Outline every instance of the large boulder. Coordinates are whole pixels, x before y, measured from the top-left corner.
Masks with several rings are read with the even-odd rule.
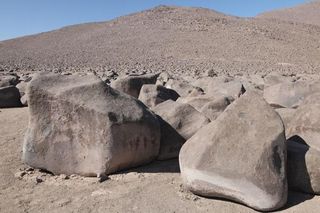
[[[163,86],[159,85],[150,84],[146,84],[144,85],[143,85],[140,92],[139,99],[140,100],[147,106],[151,108],[152,107],[154,107],[160,103],[161,103],[167,100],[176,100],[179,98],[179,94],[175,91],[171,89],[169,89]]]
[[[206,93],[207,94],[214,97],[219,97],[223,96],[228,97],[232,97],[235,99],[239,98],[240,96],[246,92],[246,90],[241,82],[239,81],[233,80],[235,81],[224,82],[226,83],[214,84],[210,84]]]
[[[187,104],[182,104],[169,100],[159,104],[152,109],[158,115],[161,128],[161,137],[160,150],[158,158],[160,160],[164,160],[178,157],[181,148],[185,141],[191,137],[194,134],[202,127],[209,123],[209,119],[196,110],[191,106]]]
[[[255,209],[265,211],[274,210],[281,207],[286,203],[287,199],[286,154],[285,136],[283,124],[278,114],[265,102],[261,96],[253,92],[246,93],[233,103],[214,121],[201,129],[191,138],[184,144],[180,152],[179,158],[181,173],[184,185],[195,194],[211,197],[218,197],[233,200],[247,205]]]
[[[306,97],[314,93],[320,92],[320,82],[312,82],[310,83],[302,81],[297,81],[299,82],[287,82],[274,85],[269,87],[264,90],[264,95],[263,95],[265,99],[271,106],[279,108],[295,108],[299,106],[304,100]]]
[[[296,141],[293,138],[287,142],[288,146],[288,167],[287,171],[288,175],[288,181],[289,189],[295,190],[307,193],[314,194],[320,194],[320,171],[319,167],[320,163],[320,153],[319,149],[314,149],[303,143]]]
[[[205,104],[200,110],[201,113],[203,114],[212,121],[216,119],[227,107],[227,106],[231,104],[234,100],[232,97],[220,97]]]
[[[290,121],[286,130],[287,137],[289,138],[294,136],[298,136],[303,139],[308,146],[315,148],[320,150],[320,132],[319,128],[320,124],[320,102],[318,98],[320,94],[315,94],[308,97],[299,107],[295,112]]]
[[[193,136],[200,128],[208,124],[211,121],[191,106],[188,104],[178,103],[172,100],[168,100],[158,105],[152,109],[155,113],[161,117],[162,119],[168,123],[186,140]]]
[[[292,82],[292,79],[290,77],[281,75],[278,73],[271,73],[267,75],[263,78],[264,80],[264,84],[265,88],[282,83],[288,83]]]
[[[14,86],[8,86],[6,87],[0,87],[0,108],[15,107],[21,107],[22,105],[21,101],[20,100],[20,94],[18,89]]]
[[[30,120],[23,147],[23,161],[33,167],[45,169],[55,174],[77,174],[88,176],[104,175],[150,162],[158,156],[160,144],[160,126],[155,115],[146,108],[141,102],[134,98],[111,88],[94,75],[82,76],[66,76],[45,73],[34,76],[27,89]]]
[[[214,97],[207,95],[200,95],[196,96],[193,96],[179,97],[177,100],[178,103],[187,104],[191,105],[193,107],[200,112],[203,107],[207,104],[221,97]]]
[[[138,98],[140,93],[141,87],[145,84],[154,84],[157,82],[158,74],[147,74],[143,75],[132,75],[121,77],[120,77],[116,80],[112,82],[111,83],[111,87],[115,89],[130,95],[136,98]]]
[[[174,79],[169,79],[165,86],[167,88],[175,90],[178,94],[182,97],[188,96],[193,90],[195,87],[188,83],[187,81]]]

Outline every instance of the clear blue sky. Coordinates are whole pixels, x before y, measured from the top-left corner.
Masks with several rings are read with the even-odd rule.
[[[161,4],[166,5],[192,6],[209,8],[232,15],[250,17],[262,12],[278,8],[289,7],[305,2],[305,0],[170,0],[172,1],[164,0],[0,0],[0,40],[3,40],[30,34],[48,31],[68,25],[82,23],[109,20],[124,15],[150,8]]]

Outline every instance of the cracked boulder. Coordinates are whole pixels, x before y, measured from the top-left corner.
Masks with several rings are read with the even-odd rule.
[[[268,105],[261,96],[256,93],[249,91],[233,103],[214,121],[202,128],[185,143],[182,148],[179,155],[179,160],[182,178],[185,186],[194,193],[202,196],[228,199],[245,204],[257,210],[266,211],[278,209],[285,205],[287,200],[286,151],[284,127],[281,119],[277,113]]]
[[[155,159],[159,153],[160,141],[160,126],[155,115],[144,106],[141,102],[134,98],[111,88],[94,75],[84,76],[64,76],[55,74],[43,73],[35,76],[28,85],[27,90],[30,119],[23,146],[23,161],[33,167],[47,170],[55,174],[77,174],[87,176],[100,176],[148,163]]]

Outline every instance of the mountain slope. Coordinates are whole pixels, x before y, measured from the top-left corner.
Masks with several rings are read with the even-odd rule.
[[[160,6],[153,9],[123,17],[107,22],[76,25],[45,33],[6,41],[0,43],[0,70],[49,70],[56,69],[74,71],[93,69],[97,71],[114,70],[121,73],[134,70],[156,72],[163,70],[178,74],[195,75],[211,69],[218,73],[264,73],[274,71],[278,71],[282,73],[313,72],[320,72],[320,27],[310,25],[296,24],[274,20],[260,19],[243,19],[224,15],[208,9]]]
[[[316,1],[300,5],[296,7],[268,12],[258,15],[259,18],[272,18],[287,21],[303,23],[316,25],[320,26],[320,1]]]

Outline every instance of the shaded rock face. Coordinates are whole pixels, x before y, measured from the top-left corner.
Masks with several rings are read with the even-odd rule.
[[[18,76],[14,75],[2,75],[4,76],[0,76],[0,87],[14,86],[18,84],[19,83],[19,79]]]
[[[158,156],[160,142],[160,127],[155,115],[148,110],[141,102],[134,98],[113,89],[104,83],[97,77],[92,75],[84,77],[76,76],[66,76],[44,73],[35,76],[29,84],[27,90],[30,118],[29,124],[23,147],[23,161],[33,167],[45,169],[56,174],[78,174],[86,176],[93,176],[111,173],[150,162]]]
[[[296,137],[291,139],[287,142],[288,148],[288,181],[289,189],[295,190],[307,193],[314,194],[320,194],[320,171],[319,167],[320,161],[320,151],[300,142],[295,141]]]
[[[315,93],[320,92],[320,83],[316,82],[310,83],[302,81],[297,81],[299,82],[282,83],[272,86],[269,87],[264,90],[264,95],[263,95],[265,99],[271,106],[281,108],[281,107],[288,108],[294,108],[300,105],[307,96],[312,94]]]
[[[6,87],[0,87],[0,108],[15,107],[21,107],[22,105],[21,101],[20,100],[20,94],[18,89],[14,86],[8,86]]]
[[[180,150],[182,146],[186,140],[168,123],[165,121],[159,116],[158,115],[159,124],[160,122],[161,132],[161,136],[160,149],[159,154],[157,159],[160,160],[165,160],[178,157]]]
[[[155,84],[157,80],[158,74],[147,74],[145,75],[137,75],[127,76],[119,78],[111,83],[111,87],[115,89],[130,95],[138,99],[141,88],[144,84]]]
[[[140,92],[139,99],[140,100],[147,106],[151,108],[154,107],[160,103],[161,103],[169,99],[174,101],[178,99],[179,98],[179,94],[175,91],[171,89],[165,88],[164,86],[151,84],[147,84],[143,85]]]
[[[197,132],[200,128],[204,126],[211,121],[191,106],[187,104],[178,103],[171,100],[168,100],[156,106],[152,110],[175,129],[184,139],[188,139]]]
[[[217,197],[229,199],[245,204],[255,209],[266,211],[277,209],[281,207],[286,203],[287,199],[286,154],[285,136],[283,124],[279,116],[258,94],[251,92],[247,92],[227,108],[217,119],[200,130],[184,144],[180,152],[179,159],[182,178],[186,187],[196,194],[211,197]]]

